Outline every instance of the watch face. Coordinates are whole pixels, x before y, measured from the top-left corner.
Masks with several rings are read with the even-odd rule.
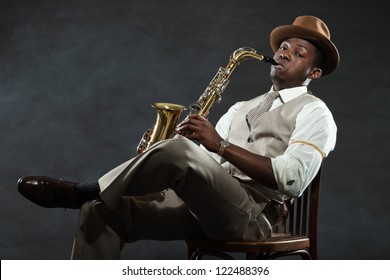
[[[219,143],[221,143],[221,145],[225,147],[225,148],[229,146],[230,144],[228,141],[224,140],[223,140]]]

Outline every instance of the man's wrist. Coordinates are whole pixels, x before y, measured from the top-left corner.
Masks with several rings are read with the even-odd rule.
[[[217,153],[219,156],[223,156],[224,153],[226,149],[227,148],[231,145],[230,144],[227,140],[221,140],[220,143],[219,149]]]

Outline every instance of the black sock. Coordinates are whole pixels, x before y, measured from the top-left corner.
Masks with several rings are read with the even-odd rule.
[[[79,183],[75,185],[75,189],[76,195],[79,199],[81,199],[85,201],[92,200],[98,198],[99,198],[100,191],[100,187],[97,181],[92,183]]]

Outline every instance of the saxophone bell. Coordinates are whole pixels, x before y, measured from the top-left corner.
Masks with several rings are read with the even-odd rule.
[[[152,106],[156,108],[157,114],[157,118],[154,127],[146,130],[141,139],[137,147],[137,152],[140,154],[149,149],[152,145],[161,140],[167,139],[171,138],[174,132],[175,128],[177,122],[180,117],[181,112],[187,108],[179,104],[167,103],[153,103]]]

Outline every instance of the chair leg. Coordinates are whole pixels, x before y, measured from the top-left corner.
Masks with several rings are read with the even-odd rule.
[[[253,253],[246,253],[246,260],[257,260],[259,256],[257,255],[259,254]]]
[[[192,256],[193,254],[196,250],[195,248],[187,246],[187,260],[192,260]]]
[[[203,256],[209,255],[210,256],[214,256],[222,259],[229,260],[233,260],[234,258],[227,254],[222,252],[214,251],[200,250],[198,249],[194,251],[189,259],[192,260],[200,260],[204,257]]]
[[[259,260],[266,260],[270,259],[270,257],[271,253],[268,253],[264,252],[262,253],[256,253],[256,259]]]
[[[310,260],[312,259],[310,254],[305,250],[295,250],[297,251],[283,252],[275,253],[270,255],[268,259],[273,260],[283,257],[287,256],[298,255],[304,260]]]

